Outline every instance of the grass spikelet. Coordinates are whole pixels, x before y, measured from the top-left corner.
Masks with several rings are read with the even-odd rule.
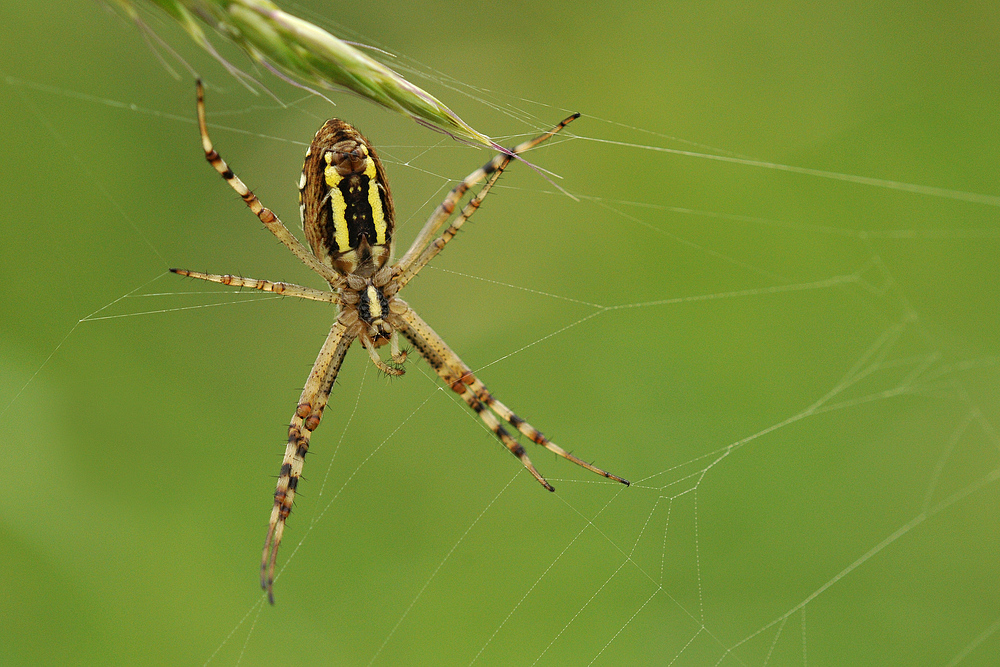
[[[269,70],[297,85],[325,89],[347,89],[387,108],[460,139],[497,148],[490,138],[473,129],[436,98],[377,61],[316,25],[286,12],[267,0],[144,0],[149,4],[155,5],[179,23],[195,42],[222,62],[202,26],[210,26],[244,49],[253,59]],[[134,0],[112,0],[141,25]],[[238,75],[234,67],[223,61],[228,70]]]

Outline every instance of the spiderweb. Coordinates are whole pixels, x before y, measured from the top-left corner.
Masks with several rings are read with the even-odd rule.
[[[355,39],[399,53],[397,70],[455,96],[447,102],[475,126],[514,142],[577,109],[585,113],[570,134],[528,158],[578,199],[567,197],[530,169],[515,164],[459,238],[402,294],[505,403],[572,452],[633,481],[626,490],[535,450],[532,458],[558,491],[546,494],[419,360],[396,382],[377,374],[361,353],[350,354],[318,434],[281,554],[274,609],[253,588],[286,419],[331,318],[322,306],[179,281],[165,272],[170,265],[315,284],[200,159],[193,119],[193,84],[169,79],[136,32],[99,11],[51,20],[14,16],[24,48],[2,60],[8,219],[3,263],[1,454],[10,479],[1,550],[11,573],[0,643],[8,661],[256,664],[620,665],[992,664],[1000,639],[997,566],[1000,448],[998,435],[996,85],[963,57],[997,50],[973,29],[976,17],[933,15],[906,27],[859,16],[722,15],[714,28],[695,15],[632,17],[624,6],[604,22],[544,5],[492,18],[505,31],[467,25],[434,51],[397,33],[395,19],[424,36],[444,10],[392,8],[387,26],[345,14],[342,24],[365,27]],[[347,98],[335,110],[287,89],[253,98],[192,51],[185,53],[208,78],[210,122],[218,148],[249,185],[295,229],[295,183],[305,142],[328,114],[352,119],[377,144],[390,172],[404,248],[435,203],[486,156]],[[128,52],[131,76],[108,79],[109,40]],[[495,44],[504,56],[470,70],[469,45]],[[58,632],[73,652],[44,640]],[[539,34],[558,14],[560,31]]]

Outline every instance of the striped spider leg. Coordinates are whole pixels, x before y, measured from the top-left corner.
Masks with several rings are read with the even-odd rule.
[[[335,118],[328,121],[319,129],[306,153],[299,189],[300,209],[308,250],[232,171],[214,149],[207,130],[203,90],[200,80],[197,85],[197,107],[200,133],[206,159],[274,235],[305,264],[329,283],[328,291],[286,283],[171,268],[176,274],[236,287],[254,289],[335,305],[338,314],[311,370],[288,428],[288,439],[276,487],[261,563],[261,584],[273,605],[273,586],[277,554],[301,475],[312,432],[319,426],[333,386],[350,344],[359,339],[374,364],[387,375],[402,375],[406,352],[399,348],[399,335],[404,336],[450,388],[459,394],[503,444],[547,490],[554,489],[536,470],[520,443],[502,426],[502,421],[555,454],[607,478],[629,485],[628,481],[592,465],[563,450],[493,397],[487,388],[433,330],[397,294],[451,240],[475,212],[512,158],[553,136],[579,115],[575,114],[542,135],[499,154],[455,186],[433,212],[402,259],[393,265],[394,235],[394,207],[384,169],[372,145],[355,128]],[[445,231],[439,234],[470,189],[485,181],[480,191],[465,204]],[[391,360],[383,362],[378,350],[388,344]]]
[[[533,441],[556,454],[593,472],[627,485],[628,481],[584,461],[551,442],[543,434],[496,399],[467,366],[448,346],[411,308],[402,315],[405,322],[402,332],[447,385],[460,396],[481,418],[507,449],[518,458],[528,471],[549,491],[555,490],[535,468],[521,444],[510,435],[497,420],[498,416]]]

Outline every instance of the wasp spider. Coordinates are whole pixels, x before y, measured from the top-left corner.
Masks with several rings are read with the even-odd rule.
[[[319,129],[307,151],[299,185],[300,213],[311,253],[230,169],[214,149],[207,130],[203,88],[197,83],[197,109],[200,132],[206,159],[275,236],[303,262],[330,284],[327,291],[292,284],[175,269],[173,273],[232,286],[251,288],[335,305],[338,313],[308,377],[288,430],[288,442],[281,466],[261,562],[261,583],[273,605],[273,581],[277,553],[302,471],[312,432],[317,428],[343,360],[352,341],[359,340],[375,365],[387,375],[402,375],[406,352],[400,349],[399,337],[401,333],[453,391],[457,392],[505,446],[548,491],[554,488],[536,471],[524,449],[499,422],[503,421],[537,444],[593,472],[627,485],[628,481],[585,462],[561,448],[495,398],[467,366],[429,326],[397,294],[450,241],[478,207],[513,156],[533,148],[554,135],[580,114],[573,115],[542,135],[500,154],[462,180],[438,205],[402,259],[393,264],[394,207],[384,169],[371,143],[353,127],[338,119],[330,119]],[[443,233],[438,234],[468,190],[485,179],[483,189],[467,203]],[[378,348],[389,344],[391,361],[382,360]]]

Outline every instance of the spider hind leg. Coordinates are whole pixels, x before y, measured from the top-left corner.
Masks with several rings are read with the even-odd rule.
[[[268,594],[269,601],[274,604],[273,587],[277,554],[287,519],[291,511],[298,483],[301,476],[312,432],[318,427],[343,360],[353,339],[341,323],[335,322],[317,357],[298,402],[296,410],[289,424],[287,444],[274,494],[274,500],[261,560],[261,586]]]
[[[523,448],[503,427],[497,417],[505,421],[534,442],[563,458],[606,478],[628,485],[629,481],[586,462],[554,444],[530,424],[494,398],[468,367],[426,323],[411,309],[402,315],[405,325],[402,332],[447,385],[462,397],[510,452],[515,455],[534,477],[547,489],[553,491],[552,487],[534,467]]]

